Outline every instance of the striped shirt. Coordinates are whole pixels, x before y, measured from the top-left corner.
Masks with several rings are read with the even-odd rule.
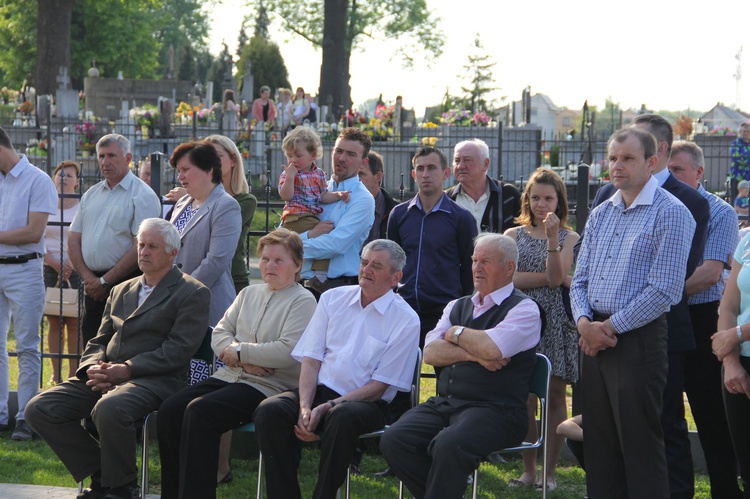
[[[612,324],[619,333],[633,330],[651,322],[669,310],[671,306],[679,302],[683,294],[687,260],[696,224],[688,209],[673,196],[659,187],[656,179],[652,176],[627,210],[619,192],[593,210],[587,224],[571,289],[571,298],[575,320],[585,316],[592,319],[595,312],[611,315]]]
[[[307,171],[298,171],[294,179],[294,193],[292,199],[285,204],[282,216],[282,220],[289,214],[312,213],[318,215],[323,211],[320,200],[322,194],[327,191],[327,183],[325,173],[313,163],[312,168]],[[282,172],[280,176],[278,189],[281,189],[286,179],[286,172]]]
[[[709,201],[710,215],[704,253],[699,265],[708,260],[716,260],[724,263],[724,268],[728,270],[731,266],[732,256],[738,242],[738,217],[736,211],[727,203],[717,196],[705,190],[700,184],[697,191]],[[724,291],[725,280],[723,276],[718,282],[709,288],[688,297],[688,305],[707,303],[720,300]]]

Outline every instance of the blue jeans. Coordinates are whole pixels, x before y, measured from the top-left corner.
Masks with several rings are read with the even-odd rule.
[[[22,264],[0,264],[0,423],[8,423],[9,370],[7,340],[11,317],[13,321],[19,369],[18,382],[18,410],[15,420],[23,420],[26,403],[38,393],[41,368],[40,338],[39,330],[43,312],[45,291],[42,274],[42,259],[38,258]]]

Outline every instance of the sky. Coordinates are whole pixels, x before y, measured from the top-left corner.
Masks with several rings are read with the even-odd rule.
[[[602,108],[609,97],[623,109],[646,107],[652,110],[680,110],[707,111],[719,102],[731,107],[737,104],[737,54],[742,46],[739,109],[750,113],[750,1],[731,0],[714,4],[668,0],[634,0],[618,3],[598,0],[538,0],[534,2],[504,2],[492,0],[426,0],[429,9],[440,19],[438,27],[444,34],[443,54],[437,59],[417,53],[415,69],[404,69],[400,60],[393,57],[398,41],[368,38],[352,53],[350,73],[354,107],[382,93],[384,102],[393,102],[398,95],[404,96],[404,106],[423,116],[425,107],[439,104],[448,89],[452,95],[461,95],[462,78],[468,55],[474,53],[473,42],[478,32],[485,50],[496,64],[493,71],[496,98],[506,97],[504,103],[519,100],[523,89],[530,85],[532,94],[544,93],[558,106],[581,110],[585,101]],[[279,22],[271,16],[271,39],[278,44],[288,70],[292,87],[301,86],[314,95],[319,85],[321,52],[306,41],[279,28]],[[210,50],[217,55],[224,40],[234,54],[242,18],[254,11],[242,0],[222,0],[211,12]]]

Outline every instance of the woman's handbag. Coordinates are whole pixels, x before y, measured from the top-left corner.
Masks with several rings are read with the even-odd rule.
[[[66,281],[69,287],[61,289],[59,286],[46,288],[44,311],[45,315],[68,317],[78,317],[79,307],[78,308],[79,290],[70,286],[70,282]],[[61,307],[61,295],[62,297],[62,310]]]

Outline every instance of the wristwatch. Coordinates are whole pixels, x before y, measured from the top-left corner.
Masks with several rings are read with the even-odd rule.
[[[101,277],[100,278],[100,283],[105,289],[109,290],[110,286],[104,278],[103,276]]]
[[[238,360],[241,364],[241,344],[238,344],[236,347],[236,351],[238,359]]]
[[[460,336],[463,332],[465,328],[462,326],[461,326],[457,328],[454,333],[454,341],[457,346],[459,343]]]
[[[741,345],[745,342],[743,335],[742,328],[741,330],[741,325],[738,325],[736,329],[736,333],[738,340],[738,344]]]
[[[552,249],[548,248],[547,251],[551,253],[554,252],[560,252],[562,248],[562,246],[561,244],[554,248]]]

